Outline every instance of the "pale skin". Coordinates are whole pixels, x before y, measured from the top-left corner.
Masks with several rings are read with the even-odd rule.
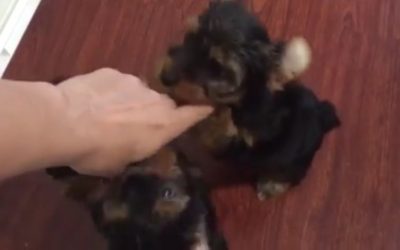
[[[117,174],[122,171],[128,163],[142,160],[150,156],[163,146],[178,136],[193,125],[205,118],[212,112],[212,108],[207,106],[187,106],[179,107],[168,97],[152,90],[145,83],[133,76],[111,69],[101,69],[88,74],[76,76],[65,81],[56,86],[45,82],[29,82],[5,80],[0,80],[0,179],[3,179],[52,166],[68,165],[83,174],[108,176]]]

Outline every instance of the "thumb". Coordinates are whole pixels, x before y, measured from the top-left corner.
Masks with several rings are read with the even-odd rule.
[[[186,106],[178,107],[172,115],[171,120],[173,120],[169,126],[165,128],[165,143],[170,141],[184,132],[197,123],[206,118],[213,112],[213,108],[210,106],[192,106],[188,105]]]

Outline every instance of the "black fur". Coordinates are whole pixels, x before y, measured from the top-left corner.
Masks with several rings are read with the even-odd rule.
[[[220,2],[211,2],[209,9],[198,17],[198,28],[187,33],[182,44],[171,48],[168,53],[171,63],[161,71],[160,78],[165,85],[172,87],[178,84],[182,79],[187,80],[203,88],[211,99],[217,103],[234,103],[244,92],[254,88],[264,87],[271,72],[276,70],[283,47],[282,43],[272,43],[264,26],[239,3],[234,1]]]
[[[282,82],[282,90],[273,90],[269,84],[281,74],[281,59],[287,45],[283,42],[272,42],[262,24],[237,1],[215,1],[198,19],[198,26],[186,33],[183,43],[170,49],[168,54],[169,60],[162,70],[159,78],[170,90],[171,96],[177,99],[174,90],[182,82],[188,82],[201,89],[214,105],[217,111],[214,116],[209,119],[195,129],[193,134],[216,156],[224,156],[225,160],[239,162],[244,166],[248,166],[255,171],[259,179],[294,185],[298,184],[305,175],[326,133],[340,124],[333,105],[327,101],[319,101],[313,92],[298,82]],[[216,121],[221,110],[230,110],[232,121]],[[239,132],[235,135],[227,131],[231,122]],[[195,104],[195,99],[188,96],[185,100]],[[231,143],[224,143],[221,150],[221,141]]]
[[[305,175],[307,170],[311,163],[316,152],[320,147],[325,134],[341,124],[332,104],[327,101],[319,101],[313,92],[300,84],[294,82],[286,84],[283,90],[276,92],[272,97],[272,101],[267,98],[262,98],[262,94],[256,99],[244,99],[243,103],[239,107],[233,108],[233,117],[234,121],[237,126],[246,130],[254,137],[254,145],[242,147],[241,161],[245,164],[255,167],[258,172],[262,175],[266,175],[272,180],[291,183],[293,185],[298,184]]]
[[[69,178],[78,176],[79,174],[71,168],[67,167],[52,167],[46,169],[46,173],[51,176],[55,179],[57,180],[61,180]]]
[[[224,239],[216,229],[216,221],[212,206],[206,194],[201,192],[199,187],[192,186],[187,183],[185,188],[190,197],[187,207],[176,219],[166,222],[162,219],[151,214],[151,207],[154,206],[154,201],[159,198],[162,186],[164,181],[154,176],[135,176],[127,182],[123,189],[122,199],[126,202],[130,204],[130,215],[129,220],[112,223],[101,227],[102,216],[101,212],[93,213],[94,221],[98,224],[101,231],[109,241],[109,250],[138,250],[142,249],[151,250],[162,250],[166,249],[187,250],[191,250],[196,242],[195,235],[197,231],[197,227],[203,218],[205,219],[206,231],[211,250],[222,250],[226,248]],[[96,204],[91,211],[97,211],[101,210],[102,204]]]
[[[109,245],[108,250],[163,250],[167,249],[182,250],[192,250],[198,240],[199,226],[204,221],[204,229],[210,250],[223,250],[227,249],[225,241],[218,229],[213,207],[208,196],[208,191],[200,177],[196,176],[190,169],[171,174],[161,175],[153,171],[157,166],[147,164],[155,164],[144,161],[114,180],[110,180],[105,186],[105,191],[100,190],[100,194],[89,200],[90,194],[82,195],[82,189],[76,185],[84,184],[83,188],[89,192],[99,193],[100,185],[87,189],[87,184],[94,178],[77,175],[75,171],[67,167],[50,168],[46,172],[56,179],[66,181],[72,180],[68,189],[80,193],[72,197],[79,197],[86,205],[91,212],[94,223],[107,240]],[[189,198],[182,211],[172,212],[173,216],[161,213],[155,208],[158,201],[169,204],[185,197]],[[183,161],[180,155],[178,164],[187,164],[187,160]],[[160,164],[170,164],[165,161]],[[117,212],[117,216],[112,214]],[[75,181],[80,178],[79,182]]]

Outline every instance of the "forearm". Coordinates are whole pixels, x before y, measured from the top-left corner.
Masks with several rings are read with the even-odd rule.
[[[0,80],[0,162],[0,179],[40,169],[48,166],[67,163],[70,158],[79,154],[83,145],[75,145],[74,134],[67,118],[65,117],[66,111],[65,103],[61,94],[55,87],[47,83],[39,82],[28,82]]]
[[[127,164],[145,159],[153,154],[160,148],[192,126],[209,115],[213,110],[209,107],[201,107],[187,106],[177,108],[173,100],[151,89],[139,79],[131,75],[124,74],[115,70],[104,68],[88,74],[75,76],[62,82],[56,87],[48,83],[40,82],[28,82],[0,80],[0,179],[51,166],[64,165],[70,166],[80,173],[99,175],[111,175],[116,174],[124,170]]]

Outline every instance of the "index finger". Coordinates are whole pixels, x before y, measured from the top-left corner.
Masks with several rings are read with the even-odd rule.
[[[184,132],[202,120],[206,118],[213,112],[213,108],[210,106],[193,106],[187,105],[189,106],[183,106],[176,109],[174,111],[170,118],[172,121],[169,126],[167,126],[163,132],[162,138],[165,144],[177,137]]]

